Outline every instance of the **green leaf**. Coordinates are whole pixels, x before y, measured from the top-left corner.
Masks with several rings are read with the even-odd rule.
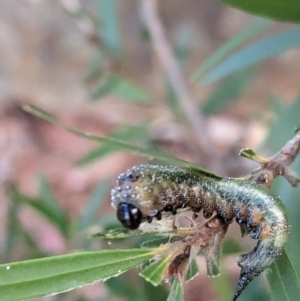
[[[146,301],[161,300],[167,300],[167,299],[169,292],[167,290],[165,286],[161,285],[157,287],[153,288],[153,286],[150,282],[144,281],[142,277],[141,280],[143,280],[143,285],[144,284],[142,288],[143,289],[145,293]],[[141,300],[139,299],[134,299],[139,301]],[[131,300],[128,301],[132,301],[132,298]]]
[[[177,278],[175,278],[172,284],[171,290],[169,295],[167,301],[183,301],[183,285],[179,279]]]
[[[141,125],[143,126],[135,126],[131,127],[123,128],[112,134],[111,137],[117,139],[121,139],[125,141],[142,140],[146,139],[148,136],[148,130],[146,125]],[[110,154],[115,151],[115,147],[113,145],[107,144],[100,147],[98,147],[94,149],[85,155],[76,162],[76,164],[80,166],[84,166],[99,159],[104,157],[105,155]]]
[[[270,286],[270,291],[272,295],[273,300],[277,301],[290,300],[288,301],[298,300],[300,293],[300,281],[299,277],[285,251],[283,253],[273,264],[267,274],[267,278]]]
[[[218,65],[205,76],[202,82],[204,84],[208,84],[213,82],[240,70],[247,68],[257,63],[283,53],[291,48],[295,48],[300,46],[300,27],[295,27],[285,31],[278,34],[271,35],[259,41],[254,43],[239,51],[229,57]]]
[[[90,93],[91,100],[99,100],[109,93],[112,93],[113,89],[117,87],[119,84],[119,78],[116,77],[116,76],[109,74],[107,75],[105,75],[100,78],[96,85],[96,88]]]
[[[292,226],[288,241],[285,247],[285,251],[282,256],[279,257],[271,267],[270,271],[271,275],[267,274],[267,278],[269,282],[271,295],[273,296],[273,300],[278,301],[280,296],[286,295],[283,300],[298,300],[298,296],[300,295],[300,264],[299,255],[300,243],[299,239],[300,223],[299,217],[300,205],[298,201],[300,197],[300,193],[299,189],[291,189],[288,182],[284,179],[277,178],[271,190],[281,197],[285,204],[290,222]],[[295,170],[300,170],[300,162],[298,159],[294,165]]]
[[[25,195],[18,191],[18,188],[12,186],[8,188],[7,193],[11,200],[17,203],[29,206],[41,214],[45,217],[54,225],[59,228],[61,233],[66,237],[68,236],[69,227],[70,223],[69,219],[67,215],[61,207],[55,201],[51,202],[49,201],[53,196],[47,195],[45,191],[43,192],[46,199],[38,198],[32,198]],[[47,189],[44,186],[43,189]]]
[[[143,236],[143,243],[142,241],[141,247],[152,248],[158,247],[162,245],[164,245],[170,242],[170,237],[161,237],[154,239],[145,240]]]
[[[195,259],[193,259],[190,264],[188,270],[186,278],[186,281],[193,280],[199,273],[199,268],[197,263]]]
[[[112,213],[106,213],[103,215],[101,215],[101,217],[98,222],[98,223],[104,231],[106,231],[120,227],[120,222],[117,218],[115,212],[110,212]]]
[[[32,239],[31,235],[26,230],[20,222],[18,213],[20,205],[14,202],[11,202],[8,209],[6,227],[6,236],[5,243],[0,246],[0,264],[8,261],[16,255],[21,246],[23,251],[27,249],[30,253],[29,257],[41,257],[46,255],[39,247],[36,242]]]
[[[216,293],[220,300],[231,300],[234,293],[234,291],[233,287],[230,282],[228,278],[230,278],[226,275],[226,271],[222,271],[220,275],[218,277],[214,277],[212,281],[213,286],[214,290]],[[244,292],[243,293],[241,296],[243,296]]]
[[[222,254],[225,255],[233,255],[231,254],[241,253],[243,250],[240,245],[235,239],[230,237],[230,238],[225,239],[224,242],[222,250]]]
[[[247,287],[238,298],[238,301],[266,301],[270,300],[270,296],[267,291],[267,283],[265,279],[264,274],[263,274],[258,277],[254,278]],[[232,280],[230,275],[227,275],[226,270],[221,272],[220,276],[212,278],[213,289],[215,293],[216,291],[217,300],[232,300],[233,295],[235,290],[235,284],[230,280]],[[285,300],[280,300],[283,301]]]
[[[271,24],[271,20],[261,19],[256,20],[256,21],[229,40],[227,41],[220,47],[209,57],[203,62],[199,68],[192,77],[192,81],[197,81],[201,80],[204,76],[210,70],[230,54],[232,53],[232,51],[250,38],[264,29]]]
[[[119,227],[121,228],[111,229],[110,229],[106,231],[94,233],[89,236],[89,238],[98,238],[108,240],[121,239],[139,236],[143,235],[143,231],[139,230],[140,229],[134,230],[125,229],[124,227]]]
[[[172,257],[172,253],[171,255],[156,261],[156,262],[146,267],[139,275],[143,277],[146,280],[150,282],[155,286],[159,285],[163,279],[168,268],[170,264],[170,261]]]
[[[257,15],[261,15],[283,21],[295,22],[300,23],[300,6],[298,0],[271,0],[273,1],[265,0],[253,0],[249,1],[231,0],[220,0],[225,3],[235,7]]]
[[[106,137],[98,136],[85,132],[79,130],[66,125],[60,121],[52,115],[34,106],[30,105],[26,105],[23,109],[27,112],[32,114],[53,124],[77,136],[90,140],[109,144],[119,151],[125,151],[142,156],[147,157],[154,158],[169,163],[187,166],[200,170],[208,174],[213,175],[213,173],[197,165],[162,152],[155,151],[153,150],[135,146],[127,143],[121,140],[110,137]]]
[[[41,203],[41,207],[39,208],[43,211],[39,211],[46,216],[50,213],[50,217],[55,217],[53,221],[59,228],[62,234],[66,237],[68,238],[70,221],[68,216],[66,212],[63,207],[61,207],[58,201],[51,192],[47,178],[44,176],[39,176],[38,179],[39,198]]]
[[[110,229],[107,231],[95,233],[90,235],[90,238],[99,238],[108,240],[121,239],[140,236],[147,236],[145,235],[152,236],[171,236],[169,235],[176,236],[182,236],[182,232],[180,232],[180,229],[164,230],[165,231],[153,230],[154,231],[149,230],[149,231],[137,229],[135,230],[130,230],[126,228],[122,227],[123,228]]]
[[[233,75],[227,78],[215,89],[212,92],[201,106],[202,112],[205,115],[209,115],[217,113],[224,109],[232,102],[237,99],[246,87],[252,77],[252,70],[247,70]]]
[[[109,74],[100,78],[94,91],[90,95],[92,100],[98,100],[102,98],[109,93],[113,93],[118,95],[131,103],[138,104],[142,104],[142,105],[150,103],[150,94],[145,90],[138,85],[131,81],[113,74]]]
[[[257,162],[261,164],[266,164],[270,162],[270,159],[259,155],[256,152],[249,148],[244,148],[246,149],[241,149],[239,153],[240,156],[251,160]]]
[[[48,181],[46,177],[42,175],[39,175],[38,178],[38,185],[39,195],[42,200],[46,203],[51,206],[53,206],[52,209],[53,211],[60,212],[62,209],[58,204],[57,200],[55,198],[50,190]]]
[[[205,256],[207,269],[207,275],[212,277],[219,276],[220,274],[220,265],[218,255],[212,254],[208,252],[205,252]]]
[[[111,295],[114,296],[118,297],[122,300],[126,300],[130,301],[134,300],[143,301],[147,301],[145,294],[145,291],[142,289],[141,284],[141,279],[131,279],[125,274],[124,274],[117,277],[115,277],[108,279],[105,283],[109,290]],[[109,299],[105,298],[107,299],[105,300],[111,300]],[[152,288],[153,290],[153,285]]]
[[[99,29],[101,38],[105,46],[117,56],[120,56],[122,48],[122,44],[121,37],[119,22],[120,19],[118,15],[117,8],[118,1],[114,0],[95,0],[99,17],[100,17],[101,25]]]
[[[90,198],[87,203],[84,209],[81,213],[77,221],[76,225],[76,229],[80,231],[89,227],[95,223],[95,220],[100,207],[102,205],[106,195],[110,186],[108,180],[104,180],[103,182],[98,185]]]
[[[178,97],[171,84],[167,81],[166,82],[165,88],[166,90],[166,101],[169,107],[172,111],[178,121],[183,121],[183,117],[182,110]]]
[[[73,289],[97,281],[104,280],[110,277],[115,276],[152,258],[156,253],[156,249],[133,249],[129,250],[117,250],[77,253],[31,260],[0,265],[0,301],[15,301],[53,294]]]
[[[97,80],[102,76],[103,76],[103,70],[102,70],[104,63],[104,56],[102,52],[98,49],[97,50],[94,55],[90,62],[85,75],[84,76],[84,81],[88,83],[92,83]]]
[[[138,85],[126,79],[120,77],[118,85],[114,86],[113,92],[117,94],[121,97],[127,100],[132,103],[141,104],[149,104],[151,99],[149,93]]]

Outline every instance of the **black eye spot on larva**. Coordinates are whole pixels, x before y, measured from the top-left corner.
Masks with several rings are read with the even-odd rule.
[[[139,226],[142,220],[142,214],[140,210],[135,206],[131,204],[125,203],[120,203],[117,209],[117,217],[124,227],[131,229],[137,229]]]

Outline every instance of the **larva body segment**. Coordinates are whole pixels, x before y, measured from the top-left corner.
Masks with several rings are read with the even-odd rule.
[[[140,165],[129,170],[119,176],[116,187],[111,191],[112,204],[117,210],[117,217],[126,228],[136,229],[142,221],[146,219],[151,222],[154,217],[160,220],[162,211],[171,211],[175,214],[177,209],[183,207],[189,207],[196,212],[203,210],[204,217],[209,218],[216,211],[225,221],[229,222],[234,218],[240,224],[241,228],[253,238],[259,240],[257,246],[250,253],[239,256],[237,263],[242,268],[236,292],[232,300],[235,301],[242,291],[253,278],[258,275],[280,255],[288,237],[289,224],[283,203],[279,198],[255,183],[231,178],[223,178],[205,171],[182,167],[172,167],[145,165]]]

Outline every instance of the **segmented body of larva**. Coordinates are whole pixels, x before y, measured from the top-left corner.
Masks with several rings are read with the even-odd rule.
[[[175,215],[178,208],[189,207],[196,213],[203,209],[204,218],[210,218],[215,211],[226,222],[231,222],[234,217],[241,228],[253,238],[259,240],[257,246],[250,253],[239,256],[237,263],[242,268],[236,291],[233,300],[236,300],[242,291],[253,278],[258,275],[280,255],[288,237],[289,227],[287,215],[283,204],[279,197],[274,195],[256,183],[232,178],[223,178],[204,170],[182,167],[143,165],[133,168],[120,175],[117,181],[117,186],[111,191],[112,206],[117,209],[117,217],[124,226],[131,229],[137,229],[141,222],[146,219],[151,222],[154,217],[160,220],[162,211],[170,211]]]

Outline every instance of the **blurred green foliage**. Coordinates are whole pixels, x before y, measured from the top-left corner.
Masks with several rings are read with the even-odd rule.
[[[271,2],[268,0],[253,0],[249,1],[229,0],[220,0],[228,4],[244,10],[250,13],[261,15],[283,21],[300,23],[300,6],[298,0],[287,0],[283,2],[280,0],[274,0]]]

